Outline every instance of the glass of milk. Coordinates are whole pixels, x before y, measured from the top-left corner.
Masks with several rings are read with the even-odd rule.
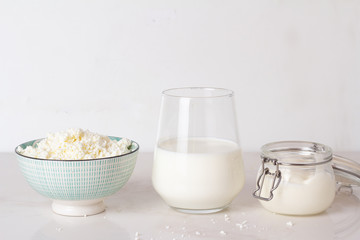
[[[166,90],[162,94],[162,101],[156,148],[155,146],[152,179],[154,188],[168,205],[180,211],[190,213],[210,213],[220,211],[228,206],[241,190],[244,184],[244,169],[238,134],[233,92],[231,90],[216,88],[179,88]]]

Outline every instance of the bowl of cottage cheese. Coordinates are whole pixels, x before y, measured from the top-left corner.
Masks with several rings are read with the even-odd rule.
[[[69,129],[65,131],[53,133],[49,133],[46,138],[29,141],[19,145],[15,149],[20,169],[26,180],[34,190],[46,197],[52,199],[52,210],[57,214],[69,216],[87,216],[100,213],[105,210],[104,199],[109,196],[113,195],[121,189],[129,179],[134,169],[140,145],[131,139],[110,136],[106,136],[94,133],[88,130],[76,129]]]

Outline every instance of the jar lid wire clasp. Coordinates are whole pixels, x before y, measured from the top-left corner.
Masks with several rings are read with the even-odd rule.
[[[273,197],[273,191],[279,186],[281,179],[281,172],[279,169],[279,164],[277,160],[278,159],[274,159],[263,157],[262,158],[262,168],[261,173],[257,179],[257,189],[253,192],[253,196],[258,199],[266,201],[270,201]],[[269,193],[269,197],[262,197],[261,195],[263,188],[264,182],[267,175],[271,176],[272,177],[271,188]],[[269,168],[267,166],[266,169],[264,165],[268,163],[273,164],[276,168],[275,172],[271,172]]]

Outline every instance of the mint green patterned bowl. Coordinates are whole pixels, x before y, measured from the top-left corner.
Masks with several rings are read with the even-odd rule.
[[[132,141],[131,152],[126,154],[112,157],[86,160],[58,160],[34,158],[22,155],[17,151],[18,147],[15,150],[20,168],[25,178],[32,188],[40,194],[53,200],[52,207],[54,212],[62,215],[73,216],[84,216],[93,215],[104,211],[105,207],[103,199],[117,192],[129,179],[135,167],[139,146],[136,142]],[[24,149],[28,146],[34,146],[40,139],[24,143],[19,146]],[[122,138],[114,137],[109,137],[110,139],[119,141]]]

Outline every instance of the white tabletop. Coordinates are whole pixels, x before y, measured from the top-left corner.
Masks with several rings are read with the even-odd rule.
[[[54,214],[51,210],[51,201],[40,195],[30,188],[18,169],[15,153],[0,153],[0,239],[51,239],[102,239],[106,240],[117,239],[125,240],[129,239],[148,240],[168,239],[172,240],[201,239],[301,239],[320,239],[360,239],[360,202],[357,196],[360,196],[360,190],[354,188],[354,195],[345,190],[338,193],[331,208],[319,215],[302,217],[284,216],[271,213],[262,208],[259,202],[252,197],[255,183],[255,178],[260,162],[257,153],[245,153],[244,157],[246,172],[246,183],[244,189],[227,209],[219,213],[204,215],[193,215],[180,213],[168,207],[161,199],[154,190],[151,183],[152,153],[140,153],[135,170],[129,181],[119,192],[105,200],[107,208],[105,212],[97,215],[85,217],[67,217]],[[355,159],[360,159],[360,153],[347,153],[346,156]]]

